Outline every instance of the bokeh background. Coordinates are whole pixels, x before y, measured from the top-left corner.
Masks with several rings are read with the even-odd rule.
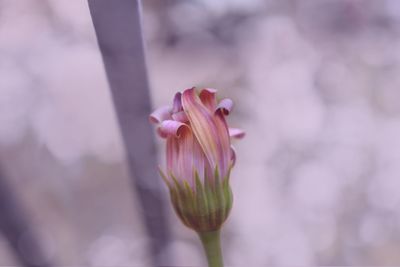
[[[246,138],[235,143],[239,159],[231,177],[235,200],[233,211],[222,233],[227,266],[400,265],[400,1],[396,0],[159,0],[145,0],[143,4],[143,27],[153,107],[169,103],[174,92],[193,86],[218,88],[220,94],[234,99],[236,107],[229,119],[231,125],[247,130]],[[48,259],[60,266],[145,266],[149,264],[148,241],[136,195],[132,192],[122,143],[99,50],[86,1],[70,0],[0,0],[0,160],[7,179],[26,212]],[[167,249],[174,257],[164,265],[189,266],[204,266],[205,262],[197,237],[180,223],[170,207],[167,211],[173,237]],[[0,265],[11,266],[18,264],[5,238],[0,235]],[[157,138],[161,163],[163,145]]]

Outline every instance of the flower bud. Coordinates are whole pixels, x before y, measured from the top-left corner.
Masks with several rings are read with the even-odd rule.
[[[234,102],[229,99],[222,99],[218,104],[215,95],[217,90],[209,89],[203,89],[198,95],[193,87],[186,90],[182,93],[178,92],[175,96],[172,107],[163,107],[153,112],[150,116],[151,121],[159,124],[157,131],[160,136],[166,139],[166,160],[167,166],[165,171],[159,170],[168,187],[174,208],[179,217],[186,226],[198,232],[213,231],[219,229],[228,216],[232,205],[232,195],[229,183],[230,171],[234,164],[236,156],[233,148],[230,143],[230,137],[240,138],[244,136],[244,132],[238,129],[228,127],[224,117],[229,114]]]

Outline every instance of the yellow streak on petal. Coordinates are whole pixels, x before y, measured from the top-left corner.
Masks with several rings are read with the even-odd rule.
[[[184,109],[187,114],[191,126],[195,135],[204,151],[207,158],[210,162],[211,166],[216,166],[218,159],[218,144],[216,143],[217,135],[217,130],[214,124],[212,116],[208,110],[202,105],[195,92],[194,89],[187,89],[183,94],[182,100]]]

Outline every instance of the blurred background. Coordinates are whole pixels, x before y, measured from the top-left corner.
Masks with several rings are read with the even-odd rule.
[[[170,103],[174,92],[194,86],[218,88],[220,96],[232,97],[236,105],[229,119],[230,125],[245,129],[247,137],[235,143],[238,159],[231,178],[235,205],[222,233],[226,266],[400,265],[400,0],[145,0],[143,4],[143,28],[153,107]],[[87,2],[66,0],[0,0],[0,165],[5,179],[26,216],[46,259],[58,266],[149,266],[148,239],[136,195],[132,190],[122,142]],[[171,239],[165,252],[173,255],[165,265],[186,266],[205,266],[203,252],[195,234],[181,224],[167,202]],[[15,266],[19,264],[4,232],[0,237],[0,265]],[[163,143],[156,138],[161,163],[163,159]],[[14,247],[24,255],[24,245]],[[167,190],[163,197],[168,202]]]

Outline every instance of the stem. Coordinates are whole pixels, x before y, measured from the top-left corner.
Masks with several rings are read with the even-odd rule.
[[[218,231],[204,232],[200,232],[198,233],[203,245],[206,255],[209,267],[223,267],[223,258],[221,249],[220,238],[220,230],[216,230]]]

